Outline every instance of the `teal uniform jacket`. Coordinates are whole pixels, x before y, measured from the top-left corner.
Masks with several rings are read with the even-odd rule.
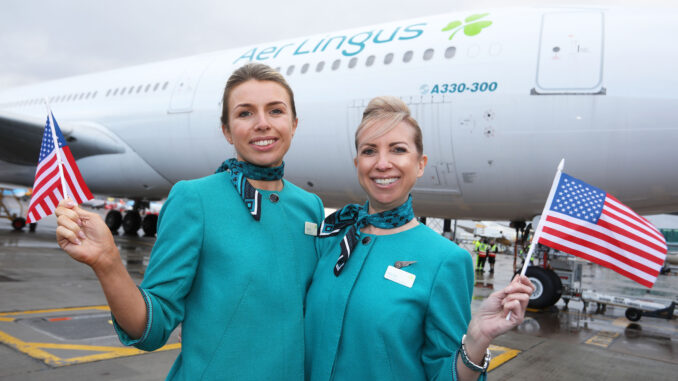
[[[173,380],[302,380],[304,368],[303,302],[317,262],[313,236],[305,234],[305,222],[319,223],[325,214],[320,198],[286,181],[281,192],[261,191],[262,197],[261,221],[255,221],[237,193],[226,171],[200,179],[179,182],[173,188],[160,214],[157,239],[140,289],[147,305],[148,325],[140,340],[132,340],[115,324],[122,343],[151,351],[163,346],[178,324],[182,324],[182,349],[167,378]],[[270,196],[275,192],[280,199],[274,203]]]
[[[456,380],[456,357],[471,317],[470,307],[474,281],[472,258],[467,252],[422,224],[405,231],[390,235],[373,235],[360,233],[360,239],[340,276],[334,276],[333,269],[340,253],[339,242],[345,235],[347,228],[334,237],[317,239],[316,244],[320,259],[307,295],[306,310],[306,379],[315,381],[336,380],[340,381],[369,380]],[[398,261],[416,261],[402,270],[416,276],[411,288],[385,278],[386,269]]]

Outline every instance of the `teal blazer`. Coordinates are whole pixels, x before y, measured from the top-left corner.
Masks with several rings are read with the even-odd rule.
[[[262,191],[262,214],[259,223],[253,219],[230,181],[229,173],[224,172],[203,178],[176,183],[160,213],[157,239],[140,289],[147,306],[148,326],[140,339],[132,340],[115,324],[122,343],[146,350],[154,350],[164,345],[177,324],[182,324],[182,349],[167,378],[171,380],[299,380],[303,379],[304,355],[303,303],[317,260],[314,245],[314,236],[305,234],[305,222],[318,223],[323,219],[324,211],[321,199],[286,181],[281,192]],[[280,197],[276,203],[270,197],[274,192]]]
[[[456,379],[456,357],[471,317],[470,307],[474,281],[472,258],[467,252],[422,224],[406,231],[391,235],[373,235],[361,233],[360,240],[340,275],[334,276],[333,269],[340,253],[339,242],[345,235],[347,228],[338,235],[330,238],[317,238],[317,248],[320,258],[307,296],[306,315],[306,379],[315,381],[336,380],[341,381],[370,380],[441,380]],[[416,276],[411,288],[384,277],[387,269],[398,261],[415,261],[401,270]]]

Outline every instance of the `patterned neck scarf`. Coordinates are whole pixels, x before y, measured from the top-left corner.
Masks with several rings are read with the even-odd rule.
[[[395,209],[373,214],[369,214],[369,207],[368,202],[361,206],[357,204],[349,204],[325,218],[318,232],[318,238],[324,238],[337,235],[344,227],[351,226],[340,244],[341,253],[334,269],[335,276],[339,276],[343,269],[358,241],[360,229],[365,226],[370,225],[380,228],[387,229],[399,227],[405,224],[414,218],[412,206],[412,198],[410,194],[407,201]]]
[[[262,167],[232,158],[223,162],[222,164],[214,173],[219,173],[230,169],[231,180],[236,190],[249,210],[251,215],[256,221],[260,221],[261,211],[261,201],[262,197],[258,190],[253,187],[246,179],[271,181],[283,179],[284,170],[284,161],[281,166],[275,167]]]

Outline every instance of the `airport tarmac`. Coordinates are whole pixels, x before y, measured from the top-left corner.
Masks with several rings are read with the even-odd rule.
[[[55,221],[52,216],[39,223],[35,233],[13,231],[8,221],[0,221],[0,365],[0,380],[164,380],[180,348],[176,331],[162,351],[146,353],[121,346],[114,334],[104,296],[93,273],[87,267],[72,260],[58,248],[54,238]],[[496,380],[675,380],[678,373],[678,319],[643,318],[637,322],[626,320],[624,308],[610,306],[602,313],[591,305],[584,313],[583,302],[572,300],[567,309],[562,301],[547,310],[530,310],[521,326],[495,340],[491,349],[494,357],[489,377]],[[653,288],[649,290],[613,272],[593,264],[585,264],[582,281],[585,288],[612,294],[660,299],[669,302],[676,299],[678,292],[678,274],[661,275]],[[141,282],[154,238],[117,236],[116,241],[135,281]],[[476,310],[484,298],[493,291],[506,285],[513,273],[513,257],[499,254],[495,274],[477,274],[472,310]]]

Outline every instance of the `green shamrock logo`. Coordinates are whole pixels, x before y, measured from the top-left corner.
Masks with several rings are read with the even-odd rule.
[[[448,39],[451,40],[457,32],[463,28],[464,33],[468,36],[474,36],[478,34],[485,28],[491,25],[493,23],[490,21],[483,20],[479,21],[476,21],[490,14],[488,13],[483,13],[481,14],[475,14],[468,17],[463,21],[467,24],[464,24],[460,21],[454,21],[449,23],[442,31],[448,31],[453,30],[453,32]]]

